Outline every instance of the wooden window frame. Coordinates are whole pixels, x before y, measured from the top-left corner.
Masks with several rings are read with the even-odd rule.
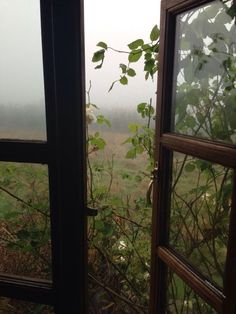
[[[49,176],[52,254],[52,281],[38,280],[5,274],[0,274],[0,295],[6,297],[39,303],[53,305],[55,314],[76,313],[87,313],[87,255],[86,240],[87,236],[86,207],[86,168],[85,89],[84,34],[83,0],[42,0],[40,1],[45,94],[46,109],[47,141],[0,140],[0,161],[39,163],[47,164]]]
[[[166,287],[167,267],[174,272],[201,297],[219,313],[228,314],[233,314],[236,310],[236,252],[235,248],[236,238],[236,146],[210,141],[178,134],[171,132],[171,97],[174,57],[176,16],[181,13],[199,6],[205,4],[213,2],[213,0],[162,0],[161,7],[161,26],[157,103],[157,109],[156,124],[157,122],[155,160],[157,161],[159,168],[158,176],[154,183],[153,212],[152,260],[150,298],[150,313],[165,313],[166,305]],[[171,158],[170,153],[174,151],[184,153],[229,167],[234,170],[234,182],[230,220],[228,246],[225,269],[225,274],[223,291],[219,290],[210,283],[205,282],[202,277],[176,253],[171,250],[168,246],[168,214],[165,208],[168,208],[169,194],[168,196],[169,180],[169,166]]]

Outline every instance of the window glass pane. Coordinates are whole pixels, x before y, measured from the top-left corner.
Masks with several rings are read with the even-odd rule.
[[[19,139],[35,139],[46,140],[45,112],[44,86],[43,79],[42,48],[41,39],[40,6],[40,0],[0,0],[0,96],[0,138]]]
[[[177,314],[213,314],[218,313],[212,308],[200,297],[183,281],[175,274],[169,270],[168,275],[168,279],[167,302],[167,308],[166,313],[170,314],[174,313]]]
[[[34,313],[41,314],[53,314],[54,312],[52,307],[47,305],[37,304],[29,302],[12,299],[1,297],[0,300],[0,313],[5,314],[30,314]]]
[[[51,253],[49,203],[48,182],[48,174],[47,167],[42,165],[23,164],[0,162],[0,257],[0,272],[31,277],[34,278],[47,279],[51,279]]]
[[[198,7],[177,16],[176,25],[176,38],[175,49],[174,72],[172,106],[173,104],[173,115],[172,128],[174,132],[207,139],[236,144],[236,86],[235,82],[236,72],[236,47],[235,36],[236,32],[235,19],[235,6],[232,1],[223,1],[217,0],[203,6]]]
[[[177,153],[173,154],[172,178],[171,207],[170,220],[170,245],[181,254],[193,265],[207,277],[222,287],[227,248],[229,219],[231,208],[232,180],[233,173],[231,169],[196,158]]]

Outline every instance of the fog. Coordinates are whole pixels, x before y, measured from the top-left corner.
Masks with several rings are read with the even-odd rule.
[[[43,84],[42,57],[40,21],[40,9],[38,0],[1,0],[0,3],[0,79],[0,97],[1,103],[19,105],[24,104],[37,104],[44,99]]]
[[[149,36],[151,30],[155,24],[159,24],[160,8],[160,0],[137,1],[133,0],[128,1],[126,0],[115,1],[103,0],[99,1],[85,0],[85,18],[86,52],[86,74],[87,85],[89,80],[92,80],[91,101],[95,103],[101,108],[106,108],[109,106],[117,110],[122,107],[127,109],[134,106],[140,102],[149,101],[150,97],[155,97],[156,82],[145,82],[142,62],[131,65],[137,71],[137,77],[130,79],[127,86],[116,85],[110,93],[107,93],[112,82],[120,78],[120,74],[119,63],[127,63],[127,54],[120,54],[110,51],[107,55],[102,69],[98,70],[94,69],[95,65],[91,61],[93,53],[100,48],[95,45],[100,41],[104,41],[110,46],[116,49],[128,51],[127,45],[134,40],[140,38],[150,41]]]
[[[0,108],[0,138],[18,138],[45,139],[45,109],[42,56],[40,14],[40,0],[0,0]],[[104,41],[114,48],[127,50],[127,44],[137,38],[148,39],[150,31],[155,24],[159,23],[159,0],[138,1],[130,0],[111,1],[105,0],[98,1],[90,0],[85,0],[86,74],[86,82],[92,81],[91,101],[96,104],[103,110],[111,112],[125,108],[134,108],[140,102],[149,101],[150,97],[155,97],[155,82],[145,82],[141,64],[135,67],[138,75],[130,81],[128,86],[116,86],[112,92],[108,93],[111,82],[120,77],[119,63],[125,62],[125,55],[110,53],[101,70],[95,70],[91,60],[93,53],[96,49],[97,42]]]

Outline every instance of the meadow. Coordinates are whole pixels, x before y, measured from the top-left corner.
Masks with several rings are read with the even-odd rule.
[[[126,153],[133,149],[135,143],[126,140],[137,135],[131,132],[116,132],[108,128],[100,131],[91,129],[88,134],[96,136],[97,142],[90,141],[88,148],[88,204],[98,209],[98,216],[88,218],[88,251],[89,309],[90,313],[148,313],[150,269],[150,258],[152,206],[150,202],[150,197],[147,193],[150,181],[150,171],[148,154],[144,151],[130,159]],[[228,227],[231,204],[232,170],[192,157],[174,153],[171,174],[171,198],[169,206],[170,218],[170,246],[197,270],[202,272],[206,279],[222,288],[226,253]],[[47,166],[20,163],[0,162],[0,271],[7,274],[42,279],[51,280],[51,255],[50,220]],[[213,313],[215,312],[176,276],[169,272],[168,277],[167,313]],[[0,312],[3,307],[3,313],[19,313],[24,308],[25,313],[49,313],[53,311],[46,306],[29,304],[23,307],[18,301],[1,298],[0,303]],[[101,138],[105,143],[99,148],[95,143],[102,143]],[[139,134],[143,134],[143,130],[139,129]]]

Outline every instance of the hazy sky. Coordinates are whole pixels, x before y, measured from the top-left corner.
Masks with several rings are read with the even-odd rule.
[[[139,102],[148,101],[150,97],[155,96],[156,83],[149,82],[145,82],[143,71],[143,65],[139,65],[133,64],[135,69],[137,69],[137,77],[130,79],[128,86],[120,86],[118,83],[109,94],[108,90],[112,82],[120,77],[119,63],[126,63],[127,56],[110,52],[108,57],[101,70],[94,70],[94,65],[91,61],[93,52],[97,50],[96,44],[100,41],[104,41],[110,46],[118,49],[127,50],[127,44],[136,39],[141,38],[148,41],[150,31],[155,24],[159,25],[160,9],[160,0],[118,0],[120,1],[104,0],[97,1],[91,0],[85,0],[86,58],[87,76],[86,81],[92,80],[91,101],[95,103],[100,107],[109,106],[121,106],[125,107],[130,106],[135,107]]]
[[[0,0],[0,83],[0,104],[26,104],[37,103],[44,99],[43,89],[42,57],[40,23],[40,15],[39,0]]]
[[[123,87],[117,86],[112,93],[108,94],[107,92],[112,81],[118,78],[120,74],[119,67],[119,63],[124,62],[124,56],[118,55],[111,53],[102,70],[94,70],[94,65],[91,61],[92,55],[96,48],[96,42],[103,40],[113,47],[121,49],[127,49],[126,44],[137,38],[147,39],[151,29],[155,24],[159,23],[159,0],[121,0],[117,1],[107,0],[85,0],[86,53],[87,81],[91,80],[93,86],[91,94],[92,101],[100,106],[107,105],[123,105],[132,104],[138,101],[145,101],[153,94],[155,89],[151,83],[145,83],[143,77],[142,68],[139,67],[140,72],[137,78],[133,79],[127,87]],[[0,92],[0,104],[33,104],[41,102],[44,98],[43,89],[42,57],[41,46],[40,17],[39,0],[0,0]]]

